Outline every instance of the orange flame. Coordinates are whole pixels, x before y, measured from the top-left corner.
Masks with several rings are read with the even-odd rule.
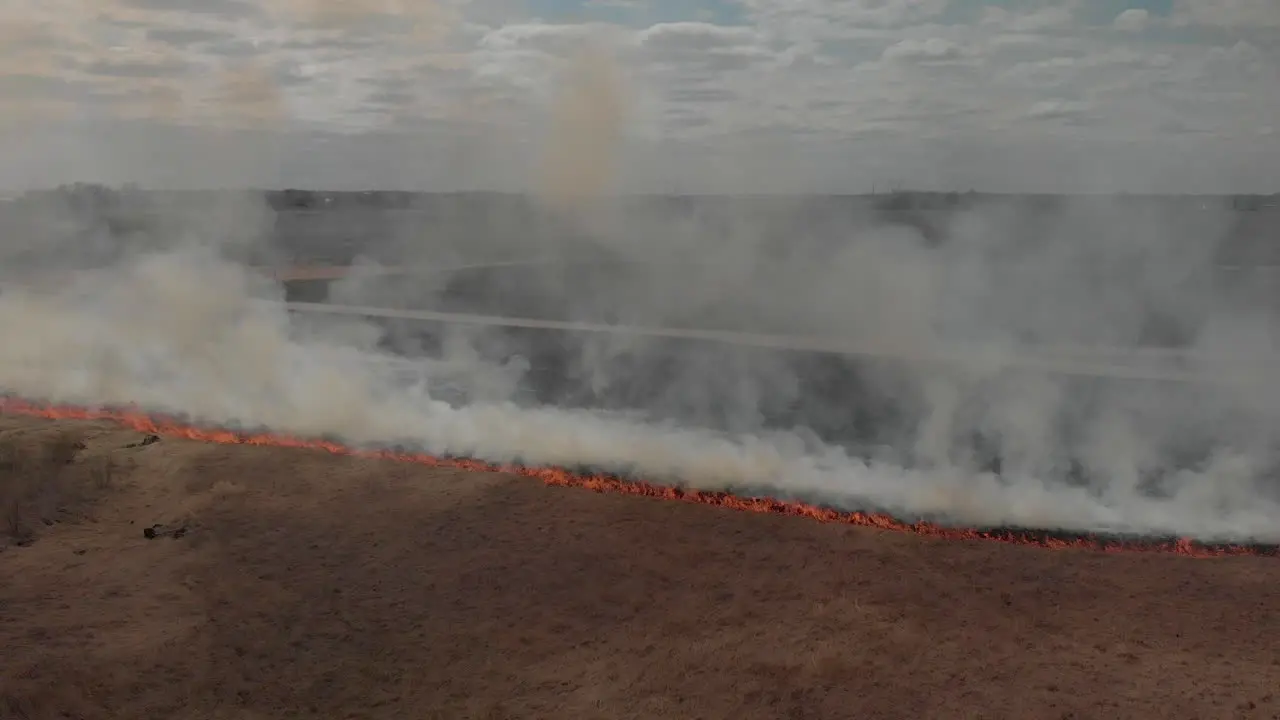
[[[253,433],[198,427],[138,409],[93,409],[48,405],[10,397],[0,399],[0,413],[56,419],[108,420],[145,433],[180,437],[203,442],[317,449],[340,455],[383,459],[474,471],[507,472],[538,479],[548,485],[583,488],[601,493],[606,492],[709,505],[741,511],[804,517],[827,523],[838,523],[951,540],[984,540],[1057,549],[1080,549],[1107,552],[1160,552],[1200,558],[1234,556],[1280,556],[1280,546],[1265,544],[1211,544],[1189,539],[1123,538],[1086,533],[1076,533],[1017,528],[977,529],[954,527],[926,521],[906,522],[882,513],[840,510],[764,497],[741,497],[726,492],[706,491],[659,485],[605,475],[576,474],[560,468],[503,465],[470,459],[454,459],[384,450],[358,449],[333,442],[269,433]]]

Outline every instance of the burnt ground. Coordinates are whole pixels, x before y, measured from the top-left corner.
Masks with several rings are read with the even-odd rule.
[[[104,423],[0,418],[0,649],[1,718],[543,718],[1267,718],[1280,717],[1280,561],[1273,558],[1198,559],[1035,549],[982,541],[948,542],[797,519],[551,487],[509,475],[452,471],[303,450],[215,445],[148,437]]]

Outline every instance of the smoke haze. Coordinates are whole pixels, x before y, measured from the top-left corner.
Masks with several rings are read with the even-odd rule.
[[[360,243],[358,269],[329,290],[329,302],[397,308],[445,307],[665,328],[704,328],[833,338],[876,349],[887,358],[848,358],[608,333],[562,333],[290,315],[282,286],[247,268],[299,259],[272,239],[281,221],[258,192],[203,195],[199,204],[155,193],[124,215],[143,219],[133,231],[101,230],[99,218],[55,197],[3,211],[0,388],[28,398],[86,406],[131,403],[204,422],[535,465],[583,466],[706,489],[729,489],[959,523],[1192,535],[1205,539],[1280,540],[1276,445],[1280,398],[1264,374],[1277,363],[1275,308],[1261,301],[1269,286],[1241,275],[1225,295],[1215,277],[1220,242],[1239,228],[1230,209],[1172,207],[1120,198],[1067,198],[1051,207],[990,203],[932,216],[930,228],[895,221],[852,203],[838,211],[801,197],[671,202],[618,196],[611,185],[628,156],[626,129],[635,95],[603,40],[577,48],[553,83],[541,164],[525,177],[540,220],[489,214],[483,229],[438,214],[429,222],[402,220],[378,242]],[[214,78],[220,105],[238,121],[285,128],[291,120],[267,72],[247,61]],[[1162,363],[1175,351],[1180,372],[1202,382],[1110,378],[1048,371],[1015,363],[1032,346],[1068,364]],[[188,151],[210,164],[280,162],[261,148],[238,147],[232,135]],[[306,15],[327,25],[351,20],[327,3],[299,4]],[[535,261],[466,275],[449,269],[478,262]],[[351,209],[324,218],[361,233],[362,215]],[[406,282],[378,273],[385,264],[423,267]],[[761,167],[748,152],[742,167]]]

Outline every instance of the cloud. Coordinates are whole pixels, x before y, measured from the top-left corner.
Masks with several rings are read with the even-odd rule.
[[[1191,137],[1222,158],[1203,165],[1207,176],[1244,163],[1250,177],[1280,177],[1280,151],[1259,147],[1259,128],[1274,127],[1280,114],[1280,14],[1273,0],[1178,0],[1168,18],[1135,5],[1108,18],[1085,14],[1081,3],[1021,2],[979,7],[950,0],[742,0],[733,18],[693,0],[662,22],[631,25],[545,21],[514,0],[210,0],[13,0],[0,8],[0,96],[11,110],[0,127],[41,126],[46,133],[73,132],[119,120],[203,128],[367,138],[371,149],[416,132],[421,151],[456,153],[459,135],[490,139],[494,147],[526,149],[510,156],[511,166],[535,167],[538,144],[553,124],[566,66],[593,44],[605,49],[624,92],[617,143],[642,148],[618,161],[624,175],[630,158],[671,152],[675,165],[719,153],[736,163],[747,148],[779,147],[779,155],[797,157],[810,145],[835,169],[819,173],[849,187],[868,187],[872,167],[912,167],[902,182],[940,176],[917,151],[922,139],[971,147],[1057,147],[1066,132],[1098,148],[1119,142],[1137,157],[1163,158],[1170,143]],[[945,176],[992,176],[979,159],[968,159]],[[493,184],[505,180],[501,164],[484,160]],[[334,161],[326,172],[341,176],[350,164]],[[326,167],[319,157],[290,166]],[[649,11],[608,16],[640,19]],[[9,170],[9,180],[22,182],[21,170]],[[1084,23],[1110,24],[1110,33]]]
[[[206,43],[212,43],[222,41],[228,38],[228,33],[202,28],[176,28],[155,27],[146,29],[146,37],[150,40],[176,47],[189,46]]]
[[[791,44],[810,46],[828,40],[854,39],[881,32],[906,28],[918,24],[931,22],[939,18],[949,6],[950,0],[842,0],[835,2],[828,0],[741,0],[751,25],[765,36]]]
[[[1280,4],[1270,0],[1176,0],[1173,15],[1175,22],[1186,25],[1195,25],[1226,28],[1280,28]]]
[[[926,64],[950,62],[964,59],[968,54],[961,46],[943,38],[931,37],[923,40],[907,39],[894,44],[884,50],[881,57],[888,61]]]
[[[703,22],[675,22],[656,24],[639,33],[639,41],[645,47],[656,52],[669,52],[679,54],[700,52],[715,49],[753,45],[760,41],[758,34],[749,28],[721,26]]]
[[[748,28],[719,26],[702,22],[658,23],[636,34],[635,41],[640,54],[637,59],[654,71],[674,71],[691,79],[708,79],[713,75],[745,70],[755,65],[775,61],[777,56],[757,31]]]
[[[1035,120],[1046,120],[1057,119],[1080,120],[1086,117],[1092,108],[1089,103],[1081,101],[1074,101],[1057,98],[1035,102],[1025,113],[1025,117]]]
[[[98,59],[84,67],[84,71],[92,75],[119,78],[136,78],[140,79],[174,77],[185,75],[188,71],[188,64],[175,57],[158,56],[150,59],[124,58],[116,59],[108,58]]]
[[[479,45],[480,49],[503,52],[508,51],[533,51],[549,54],[565,53],[580,49],[584,41],[592,36],[594,30],[591,26],[572,24],[563,24],[555,25],[539,23],[523,23],[507,25],[490,30],[480,40]]]
[[[1133,32],[1135,33],[1144,31],[1150,25],[1150,14],[1146,9],[1138,8],[1131,8],[1123,11],[1116,16],[1112,24],[1115,29],[1126,32]]]
[[[1075,21],[1071,9],[1060,5],[1052,5],[1034,11],[1022,13],[995,6],[986,6],[983,10],[982,24],[1010,33],[1039,33],[1071,27]]]
[[[163,11],[187,13],[200,13],[232,18],[253,16],[259,13],[259,6],[249,0],[114,0],[124,6],[147,11]]]

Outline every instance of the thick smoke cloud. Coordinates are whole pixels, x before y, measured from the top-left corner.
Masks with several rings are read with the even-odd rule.
[[[713,328],[836,338],[885,355],[857,359],[614,334],[541,333],[289,315],[282,287],[245,266],[288,262],[316,247],[283,247],[273,239],[292,219],[275,215],[260,194],[144,195],[105,216],[96,200],[62,194],[4,209],[0,308],[0,389],[34,398],[87,405],[132,403],[206,422],[507,461],[591,467],[706,488],[725,488],[959,522],[1188,534],[1210,539],[1279,539],[1280,497],[1274,482],[1277,396],[1261,379],[1277,359],[1274,309],[1258,303],[1251,280],[1238,279],[1229,297],[1214,280],[1219,245],[1239,220],[1229,209],[1172,207],[1120,198],[1063,200],[1047,207],[991,203],[940,213],[884,213],[868,204],[785,198],[671,200],[624,198],[610,193],[610,182],[626,156],[628,80],[601,44],[570,55],[550,104],[545,159],[528,181],[533,212],[488,210],[482,227],[457,198],[456,215],[404,211],[381,241],[359,244],[359,269],[329,290],[330,302],[391,307],[451,307],[657,327]],[[227,113],[287,132],[290,120],[263,70],[250,63],[226,69]],[[202,150],[211,162],[277,162],[270,152],[236,160],[235,134],[213,134]],[[1181,380],[1098,378],[1099,366],[1177,367]],[[353,209],[323,217],[324,225],[388,222]],[[377,271],[381,265],[418,265],[410,281],[393,281]],[[449,272],[450,267],[522,260],[523,265]],[[1050,363],[1080,372],[1047,371]]]

